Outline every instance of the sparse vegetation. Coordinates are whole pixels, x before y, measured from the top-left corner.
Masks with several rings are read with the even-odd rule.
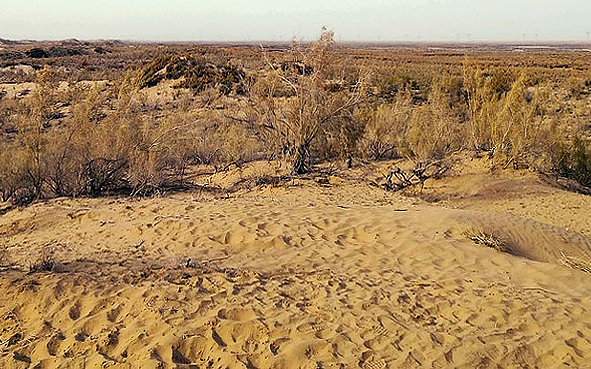
[[[175,86],[181,88],[188,88],[196,92],[201,92],[209,88],[214,88],[218,89],[221,95],[227,95],[231,93],[244,94],[246,89],[247,77],[245,72],[241,69],[230,64],[216,65],[200,57],[182,56],[173,55],[160,57],[141,70],[140,79],[141,87],[151,87],[166,79],[171,80],[180,80]]]
[[[314,164],[326,160],[379,160],[405,157],[428,166],[462,150],[489,154],[492,168],[528,168],[573,180],[583,186],[591,186],[590,65],[573,52],[531,54],[527,58],[504,51],[476,53],[442,53],[419,50],[378,50],[336,47],[332,32],[324,29],[317,43],[274,48],[136,45],[115,42],[87,43],[75,40],[37,45],[9,44],[0,57],[0,81],[5,82],[36,81],[36,88],[12,93],[5,90],[0,93],[0,194],[3,200],[19,204],[57,196],[97,196],[114,193],[146,195],[189,186],[188,175],[193,165],[213,165],[215,171],[254,159],[287,159],[292,175],[310,172]],[[84,78],[98,81],[83,84]]]

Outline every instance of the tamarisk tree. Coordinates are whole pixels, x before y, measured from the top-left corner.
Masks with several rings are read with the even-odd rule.
[[[295,60],[276,64],[269,63],[270,71],[254,85],[251,93],[252,101],[251,106],[256,116],[257,124],[287,157],[291,166],[291,173],[295,175],[311,171],[312,161],[311,144],[330,127],[353,123],[352,111],[362,100],[362,84],[359,80],[348,83],[342,71],[346,68],[339,68],[332,32],[323,28],[319,39],[309,47],[302,50],[292,45],[292,54]]]

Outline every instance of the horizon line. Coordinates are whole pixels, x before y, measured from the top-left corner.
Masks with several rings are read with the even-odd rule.
[[[119,39],[114,38],[104,39],[100,38],[94,39],[79,39],[74,37],[62,39],[9,39],[0,37],[0,43],[27,43],[38,42],[42,43],[61,42],[81,42],[106,42],[127,43],[131,44],[135,43],[156,44],[197,44],[201,43],[214,44],[226,44],[231,43],[256,45],[261,43],[278,44],[288,44],[292,42],[296,42],[313,43],[316,39],[281,39],[277,40],[267,39],[260,39],[246,40],[242,39],[234,40],[217,40],[213,39],[207,40],[163,40]],[[486,44],[493,45],[512,45],[533,46],[556,45],[591,45],[591,40],[579,40],[575,39],[567,40],[400,40],[352,39],[342,39],[334,42],[338,44],[411,44],[472,45]]]

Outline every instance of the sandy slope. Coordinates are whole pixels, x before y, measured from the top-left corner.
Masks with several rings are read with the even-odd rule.
[[[46,256],[57,264],[52,272],[27,272],[4,268],[0,277],[1,366],[6,367],[174,367],[359,367],[363,368],[464,367],[588,367],[591,357],[591,274],[564,265],[584,267],[591,259],[591,243],[585,234],[591,220],[571,214],[579,233],[536,217],[503,210],[514,199],[502,194],[483,200],[485,190],[466,192],[454,185],[454,178],[438,184],[440,194],[448,194],[444,207],[381,190],[356,181],[331,177],[326,185],[303,179],[282,187],[264,187],[218,197],[196,192],[142,200],[108,199],[55,200],[8,212],[0,218],[0,236],[6,250],[4,264],[27,268]],[[479,245],[470,239],[467,230],[488,233],[506,241],[521,258]],[[527,204],[519,209],[544,209],[531,203],[550,196],[563,196],[585,204],[589,198],[539,185],[545,189],[519,200]],[[498,175],[498,181],[515,179]],[[569,218],[565,209],[558,218]]]

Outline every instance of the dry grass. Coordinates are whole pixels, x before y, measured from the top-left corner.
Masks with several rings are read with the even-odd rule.
[[[468,228],[463,232],[465,236],[477,244],[491,248],[501,252],[512,253],[510,245],[509,246],[508,241],[491,233],[481,230],[472,228]]]

